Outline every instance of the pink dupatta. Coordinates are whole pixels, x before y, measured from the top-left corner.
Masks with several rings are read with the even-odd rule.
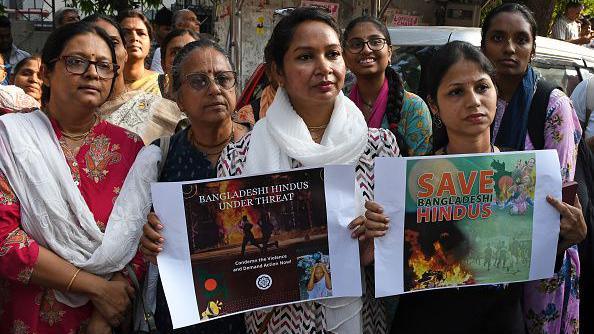
[[[383,118],[385,114],[387,105],[388,95],[389,90],[388,81],[386,77],[372,108],[371,114],[368,121],[368,126],[372,128],[381,128]],[[361,109],[364,104],[363,100],[359,93],[358,84],[355,84],[348,97]]]

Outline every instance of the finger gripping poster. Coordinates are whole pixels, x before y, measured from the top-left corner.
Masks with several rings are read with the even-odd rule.
[[[342,269],[335,269],[342,259],[335,260],[332,249],[338,244],[330,242],[329,234],[334,230],[340,231],[342,222],[348,224],[349,218],[326,213],[343,204],[327,199],[334,182],[326,182],[326,173],[332,178],[333,169],[329,167],[297,170],[271,174],[177,184],[173,183],[158,185],[154,187],[172,187],[182,202],[174,201],[179,208],[176,217],[161,209],[172,205],[174,196],[158,195],[154,188],[156,210],[167,229],[174,223],[181,234],[165,236],[169,247],[171,238],[179,240],[169,254],[159,255],[159,267],[172,318],[179,318],[177,305],[186,308],[191,305],[196,313],[180,322],[196,323],[261,307],[336,296],[358,295],[361,291],[345,289],[339,281],[337,289],[334,283]],[[186,286],[185,295],[192,291],[195,296],[195,308],[192,298],[170,302],[176,294],[183,295],[182,286]],[[346,245],[356,251],[356,241],[349,240],[347,231]],[[183,250],[185,242],[189,251],[186,257],[173,254]],[[180,281],[180,270],[190,274],[185,283]],[[346,197],[354,197],[354,183],[349,182],[351,195]]]
[[[550,212],[551,207],[543,200],[546,195],[560,192],[560,180],[559,169],[536,168],[538,163],[544,167],[543,154],[534,152],[519,152],[470,156],[453,156],[419,159],[407,159],[400,162],[398,168],[406,183],[400,186],[402,203],[392,202],[384,196],[394,196],[383,191],[383,172],[378,175],[378,191],[376,199],[390,211],[393,224],[402,224],[400,228],[392,228],[387,237],[399,242],[399,247],[378,239],[376,243],[376,267],[381,277],[375,286],[383,293],[390,294],[411,292],[429,289],[524,281],[552,275],[553,263],[556,238],[550,238],[558,233],[558,215],[553,214],[545,220],[540,219],[544,212]],[[399,252],[398,271],[385,267],[386,255]],[[385,278],[385,274],[397,274],[400,278],[398,283]],[[548,267],[550,273],[541,272],[540,267]],[[547,238],[539,238],[543,232],[549,232]]]

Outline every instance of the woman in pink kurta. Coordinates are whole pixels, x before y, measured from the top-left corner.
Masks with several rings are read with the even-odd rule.
[[[27,235],[20,227],[21,212],[19,203],[4,174],[0,171],[0,333],[64,333],[77,332],[83,322],[89,319],[93,308],[91,303],[79,308],[72,308],[55,300],[53,290],[29,283],[38,254],[38,244]],[[138,152],[143,146],[142,140],[136,135],[105,121],[100,122],[94,126],[77,153],[72,152],[65,144],[60,129],[52,118],[52,125],[59,140],[74,180],[94,216],[99,228],[104,232],[107,221],[125,178]],[[142,257],[136,257],[134,262],[138,275],[143,266]]]
[[[38,184],[56,177],[55,166],[62,167],[63,175],[69,175],[71,180],[58,180],[71,186],[71,190],[84,200],[96,225],[97,233],[103,233],[127,174],[144,142],[137,135],[101,120],[95,115],[95,111],[107,98],[117,69],[114,65],[114,50],[108,35],[85,24],[76,24],[66,29],[58,29],[49,37],[42,56],[43,63],[47,70],[45,80],[51,84],[51,95],[47,100],[47,109],[26,114],[13,114],[0,117],[0,333],[107,333],[122,322],[125,308],[129,305],[129,301],[116,310],[98,296],[101,292],[110,297],[127,298],[133,291],[126,282],[126,273],[112,272],[114,278],[110,281],[69,263],[51,243],[49,234],[37,239],[31,236],[39,233],[29,225],[37,220],[35,206],[51,207],[54,202],[60,207],[59,199],[48,196],[33,197],[34,192],[22,192],[22,188],[39,189]],[[32,150],[14,144],[21,139],[15,138],[14,133],[31,138],[49,138],[50,143],[33,141]],[[61,301],[60,297],[71,292],[87,298],[72,307]],[[44,166],[53,167],[40,179],[26,178],[21,175],[33,175],[25,167],[40,168]],[[18,163],[21,156],[35,150],[43,153],[27,167]],[[142,274],[144,265],[138,253],[131,262],[137,276]],[[78,219],[82,208],[73,206],[68,201],[70,214],[64,216]],[[17,122],[27,122],[36,126],[13,129]],[[78,246],[71,240],[64,240],[65,248]],[[57,152],[63,156],[48,156],[48,152]],[[39,226],[39,230],[51,230],[51,226]],[[90,282],[96,283],[105,290],[92,286]],[[55,220],[47,219],[43,223],[52,224]],[[65,194],[59,188],[55,194]],[[24,201],[34,206],[23,206]],[[122,278],[116,283],[116,276]]]
[[[508,3],[493,9],[486,17],[482,27],[482,51],[491,60],[497,71],[496,83],[498,87],[497,111],[492,126],[493,134],[492,138],[495,145],[515,150],[552,149],[557,151],[561,167],[561,175],[564,182],[573,180],[577,156],[578,145],[582,133],[578,118],[569,98],[561,91],[555,88],[550,94],[545,108],[536,111],[545,115],[544,127],[541,138],[532,138],[528,130],[531,110],[538,95],[537,91],[544,80],[530,65],[535,53],[536,22],[531,12],[524,5]],[[573,333],[579,331],[579,307],[578,284],[580,272],[580,264],[576,245],[564,245],[565,251],[558,254],[559,265],[553,278],[525,284],[523,307],[528,333]]]

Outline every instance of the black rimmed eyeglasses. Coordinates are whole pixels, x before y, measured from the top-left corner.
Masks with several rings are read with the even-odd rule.
[[[110,62],[104,61],[92,61],[82,57],[78,56],[62,56],[52,61],[53,62],[63,61],[66,69],[69,73],[79,75],[86,73],[91,65],[94,65],[98,76],[102,79],[112,79],[116,74],[119,67],[118,65]]]
[[[366,44],[370,50],[374,51],[378,51],[382,50],[387,43],[386,38],[372,38],[367,41],[360,38],[354,38],[346,42],[346,49],[351,53],[355,54],[360,53],[363,49]]]

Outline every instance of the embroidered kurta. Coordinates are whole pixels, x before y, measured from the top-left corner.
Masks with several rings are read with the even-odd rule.
[[[530,333],[577,333],[579,318],[579,307],[578,284],[580,266],[577,248],[575,245],[566,251],[561,269],[553,278],[549,279],[526,283],[524,291],[524,311],[528,329]],[[556,149],[559,156],[563,183],[574,179],[578,144],[582,133],[579,120],[569,98],[559,90],[553,90],[550,97],[546,112],[544,134],[545,141],[544,149]],[[497,111],[493,126],[495,139],[508,103],[499,98],[497,105]],[[531,151],[534,147],[527,134],[525,148]]]
[[[131,91],[123,94],[111,101],[104,103],[99,109],[100,115],[109,122],[139,135],[143,140],[146,145],[161,137],[166,136],[170,136],[174,134],[176,126],[183,116],[176,103],[172,101],[153,94],[141,91]]]
[[[430,154],[433,148],[432,141],[432,121],[430,112],[425,102],[418,96],[405,90],[403,105],[401,110],[402,116],[397,128],[397,133],[401,135],[408,148],[407,156],[417,156]],[[382,120],[382,128],[389,129],[389,124],[386,114]]]
[[[317,302],[304,302],[279,307],[275,307],[270,310],[262,310],[245,313],[246,326],[249,333],[257,333],[266,321],[266,333],[321,333],[326,331],[324,309]],[[395,137],[390,131],[383,129],[368,129],[368,143],[356,166],[356,179],[363,193],[363,197],[367,200],[373,199],[374,180],[373,176],[374,158],[385,156],[399,156],[399,151]],[[244,170],[251,136],[249,132],[243,139],[235,143],[230,143],[223,151],[217,167],[217,176],[228,175],[232,176],[241,175]],[[362,311],[363,333],[375,333],[380,334],[387,332],[384,306],[370,294],[373,290],[372,280],[366,279],[367,286]],[[302,167],[300,163],[293,159],[292,168]],[[267,321],[267,315],[271,312],[270,316]]]
[[[82,307],[72,308],[57,301],[53,289],[47,289],[29,282],[38,256],[39,246],[36,241],[30,238],[20,227],[21,212],[19,202],[4,175],[0,170],[0,333],[76,333],[86,325],[93,309],[91,301]],[[52,125],[63,151],[73,179],[100,228],[103,232],[114,204],[129,170],[143,144],[138,136],[121,128],[103,121],[95,125],[76,154],[68,148],[56,123],[52,119]],[[139,252],[132,262],[137,275],[141,275],[145,267]]]

